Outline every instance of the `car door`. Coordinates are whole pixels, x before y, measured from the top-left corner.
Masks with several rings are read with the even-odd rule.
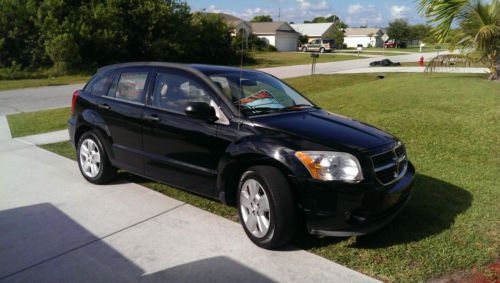
[[[150,70],[146,68],[128,68],[119,70],[116,72],[112,83],[106,95],[101,96],[98,105],[98,111],[102,118],[112,140],[112,152],[110,153],[114,164],[119,167],[139,174],[143,174],[142,135],[143,112],[148,81],[150,74]]]
[[[320,46],[321,44],[320,45],[321,40],[317,39],[313,41],[311,45],[311,50],[314,51],[319,51]]]
[[[144,113],[143,139],[145,155],[145,175],[151,178],[207,196],[216,197],[215,187],[219,160],[228,145],[227,141],[217,138],[218,123],[186,116],[185,110],[190,102],[204,102],[215,106],[216,97],[210,87],[188,71],[171,68],[159,69],[152,84],[148,104],[145,108]]]

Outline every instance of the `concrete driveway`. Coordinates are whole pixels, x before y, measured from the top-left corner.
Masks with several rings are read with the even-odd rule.
[[[91,185],[82,178],[75,162],[19,140],[11,139],[5,117],[0,117],[0,281],[5,282],[237,282],[374,282],[374,279],[322,258],[291,246],[281,251],[269,251],[258,248],[249,241],[239,224],[170,198],[136,184],[120,182],[104,186]]]

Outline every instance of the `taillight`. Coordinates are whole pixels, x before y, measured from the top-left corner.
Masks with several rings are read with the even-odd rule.
[[[76,103],[78,95],[79,95],[79,90],[76,90],[73,94],[72,98],[71,111],[72,115],[74,112]]]

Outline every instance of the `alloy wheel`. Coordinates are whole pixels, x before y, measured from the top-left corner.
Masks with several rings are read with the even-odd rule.
[[[81,143],[79,154],[79,159],[82,170],[85,175],[91,178],[95,178],[99,174],[101,167],[101,156],[97,145],[92,139],[88,138]]]
[[[265,236],[269,230],[270,224],[270,218],[271,214],[269,200],[261,184],[256,179],[248,179],[243,183],[240,193],[240,208],[243,222],[248,230],[256,237],[261,238]]]

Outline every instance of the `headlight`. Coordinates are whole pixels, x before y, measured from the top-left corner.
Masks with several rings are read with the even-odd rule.
[[[294,154],[308,170],[313,178],[316,179],[325,181],[338,180],[353,183],[363,180],[361,167],[356,157],[348,153],[323,151],[298,151]]]

